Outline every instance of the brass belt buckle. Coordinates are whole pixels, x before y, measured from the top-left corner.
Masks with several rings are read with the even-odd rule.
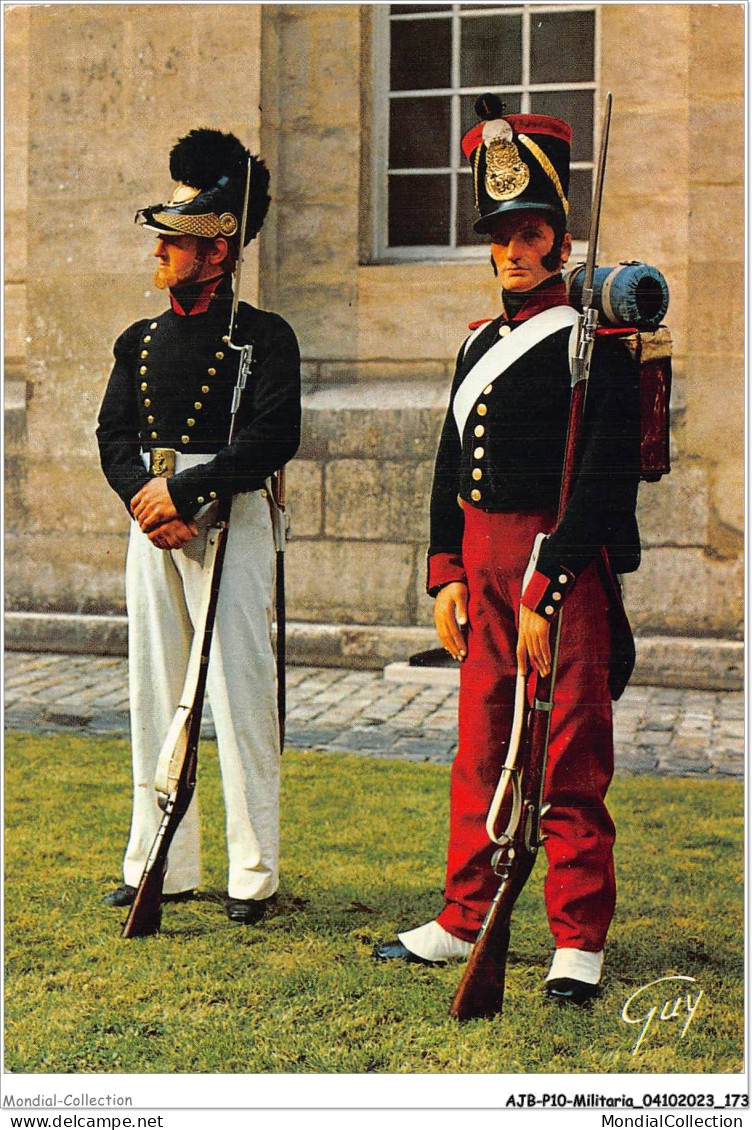
[[[175,473],[176,463],[176,451],[173,449],[161,448],[152,448],[150,452],[150,471],[154,476],[165,477],[170,477]]]

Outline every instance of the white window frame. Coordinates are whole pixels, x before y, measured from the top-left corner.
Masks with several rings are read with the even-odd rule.
[[[435,12],[390,15],[390,4],[375,5],[373,11],[372,94],[373,116],[371,176],[372,180],[372,223],[371,256],[373,262],[409,262],[439,260],[449,261],[478,260],[487,258],[488,250],[486,246],[455,246],[456,229],[457,176],[471,175],[460,149],[460,99],[462,95],[478,95],[492,88],[503,94],[519,94],[521,99],[520,113],[530,113],[530,94],[551,91],[584,90],[598,91],[600,87],[600,5],[569,3],[530,4],[488,4],[473,10],[456,3],[446,4],[446,15]],[[417,95],[450,97],[450,165],[423,169],[413,168],[392,172],[393,176],[420,173],[450,174],[450,244],[388,247],[388,208],[389,108],[391,100]],[[530,30],[532,17],[541,13],[585,10],[594,12],[594,77],[590,82],[530,84]],[[519,85],[460,87],[460,11],[463,19],[500,14],[522,16],[522,81]],[[431,18],[452,20],[451,87],[391,92],[389,66],[390,22]],[[572,162],[571,169],[593,169],[592,160]],[[586,241],[577,241],[573,249],[575,256],[586,254]],[[594,116],[593,154],[595,160],[598,126],[597,112]]]

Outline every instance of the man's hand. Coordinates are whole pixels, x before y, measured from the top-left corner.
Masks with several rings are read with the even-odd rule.
[[[517,656],[518,672],[526,674],[530,665],[542,676],[547,676],[551,669],[550,628],[548,620],[520,604]]]
[[[149,540],[158,548],[165,550],[180,549],[196,536],[198,532],[197,524],[193,521],[186,522],[178,517],[167,522],[147,533]]]
[[[131,501],[130,508],[142,531],[147,534],[152,530],[178,517],[178,513],[172,501],[165,477],[154,477],[140,489]]]
[[[465,659],[467,651],[463,629],[467,623],[467,585],[462,582],[451,582],[440,590],[435,599],[434,614],[436,628],[439,639],[444,648],[457,660]]]

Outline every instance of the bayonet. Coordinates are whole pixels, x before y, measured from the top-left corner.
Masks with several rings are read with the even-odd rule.
[[[606,98],[601,132],[599,158],[597,165],[588,242],[588,247],[582,291],[582,310],[578,318],[577,346],[572,364],[572,386],[588,378],[599,313],[593,303],[593,285],[600,225],[600,220],[612,105],[612,94],[608,92]]]

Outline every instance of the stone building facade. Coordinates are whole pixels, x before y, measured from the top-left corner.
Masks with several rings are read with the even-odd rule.
[[[431,606],[423,591],[430,471],[455,357],[469,320],[495,315],[498,299],[485,255],[401,260],[373,252],[374,170],[379,152],[378,80],[384,71],[386,5],[248,4],[52,5],[6,9],[6,344],[6,596],[9,609],[122,614],[127,517],[100,474],[94,437],[95,417],[111,364],[111,344],[125,324],[163,308],[163,298],[151,285],[151,244],[130,218],[169,187],[166,153],[176,137],[198,123],[232,129],[265,158],[271,170],[273,202],[264,230],[248,258],[242,296],[284,314],[300,335],[306,382],[303,446],[288,472],[293,535],[288,554],[288,610],[312,656],[326,638],[365,664],[400,655],[430,638]],[[673,471],[666,481],[641,487],[642,568],[626,580],[627,607],[641,636],[740,639],[743,614],[744,13],[742,4],[595,4],[597,89],[614,92],[614,113],[600,262],[640,259],[660,267],[672,289],[668,322],[674,344]]]

